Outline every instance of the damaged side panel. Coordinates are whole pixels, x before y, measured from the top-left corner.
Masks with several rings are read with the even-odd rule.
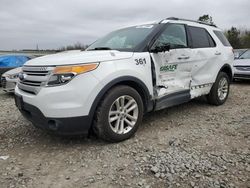
[[[192,66],[189,65],[192,64],[192,63],[190,55],[190,49],[174,49],[176,50],[171,50],[168,52],[154,54],[150,54],[153,60],[155,65],[156,79],[156,86],[155,88],[157,92],[157,98],[177,92],[190,89],[190,85],[191,77]]]
[[[214,82],[217,74],[218,74],[218,70],[220,65],[220,57],[216,55],[216,48],[201,48],[197,49],[192,49],[193,57],[193,61],[194,61],[191,74],[192,75],[191,84],[191,98],[193,98],[208,94],[209,93]]]
[[[216,53],[216,48],[209,48],[199,49],[175,49],[168,52],[153,54],[152,52],[151,56],[155,66],[156,84],[154,88],[156,93],[155,98],[158,99],[167,96],[171,94],[178,93],[181,91],[185,91],[189,90],[190,99],[204,95],[209,93],[215,80],[216,76],[218,73],[217,71],[221,65],[220,60],[220,56],[215,55]]]

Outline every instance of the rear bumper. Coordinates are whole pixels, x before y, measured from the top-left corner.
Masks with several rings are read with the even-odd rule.
[[[31,122],[35,127],[51,132],[55,133],[59,135],[87,135],[92,122],[91,118],[88,116],[73,117],[61,118],[55,118],[45,117],[41,111],[36,107],[27,103],[23,102],[21,97],[16,95],[15,96],[15,101],[16,105],[23,116]]]

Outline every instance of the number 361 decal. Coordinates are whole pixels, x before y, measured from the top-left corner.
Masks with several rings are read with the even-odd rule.
[[[138,58],[140,59],[135,59],[136,65],[145,65],[146,63],[146,59],[144,58]]]

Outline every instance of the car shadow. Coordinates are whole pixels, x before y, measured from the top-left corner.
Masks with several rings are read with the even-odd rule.
[[[13,128],[17,130],[11,130],[14,132],[18,132],[18,136],[21,137],[23,132],[29,132],[29,136],[31,140],[35,140],[36,143],[48,145],[61,145],[68,146],[72,147],[72,145],[92,145],[92,146],[112,144],[112,143],[107,142],[97,138],[92,131],[88,135],[82,136],[62,136],[43,131],[37,128],[33,127],[29,121],[23,119],[20,121],[25,121],[23,127],[22,126],[23,131],[19,131],[19,126]],[[165,109],[158,111],[148,113],[144,116],[142,124],[138,131],[142,132],[144,130],[148,128],[151,124],[155,124],[152,126],[157,126],[157,121],[166,121],[166,117],[173,116],[177,114],[183,116],[184,116],[189,112],[198,108],[201,110],[211,106],[212,108],[215,107],[207,103],[206,97],[203,96],[192,100],[186,103],[175,106]],[[242,85],[247,85],[250,83],[248,80],[243,82],[233,82],[233,84]],[[1,91],[0,95],[4,95],[7,96],[12,97],[15,95],[12,93],[2,93]]]
[[[44,131],[36,128],[33,128],[37,130],[33,130],[39,135],[33,137],[33,139],[39,140],[39,142],[44,143],[48,142],[53,144],[51,145],[61,145],[68,146],[72,147],[72,145],[81,145],[96,146],[111,145],[120,144],[118,143],[112,143],[105,141],[102,140],[96,137],[92,131],[90,131],[90,134],[83,136],[62,136],[47,132]],[[147,129],[149,125],[153,124],[155,125],[152,126],[157,126],[155,123],[159,121],[160,120],[164,119],[168,116],[174,115],[178,112],[183,111],[183,115],[187,114],[185,112],[192,110],[192,108],[202,108],[200,107],[207,108],[208,106],[212,107],[207,102],[205,97],[200,97],[195,99],[194,99],[189,102],[158,111],[148,113],[144,116],[142,124],[140,126],[138,131],[143,132],[143,130]],[[135,137],[134,135],[133,137],[129,139],[132,141]]]
[[[250,80],[239,80],[237,79],[233,81],[232,84],[237,85],[249,85],[250,84]]]

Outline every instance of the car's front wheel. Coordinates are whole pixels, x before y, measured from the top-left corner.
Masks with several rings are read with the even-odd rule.
[[[229,94],[230,84],[230,80],[228,76],[225,72],[220,72],[214,84],[213,85],[209,94],[207,97],[209,103],[215,105],[222,105],[227,99]]]
[[[105,96],[97,110],[95,118],[94,126],[94,130],[97,135],[101,138],[105,140],[113,142],[117,142],[122,141],[131,137],[136,131],[138,127],[142,120],[143,112],[143,103],[141,97],[137,91],[129,86],[121,85],[122,86],[117,86],[111,89]]]

